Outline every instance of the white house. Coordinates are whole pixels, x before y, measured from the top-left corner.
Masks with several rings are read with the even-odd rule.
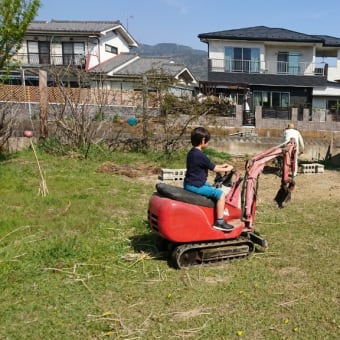
[[[184,65],[176,64],[168,58],[155,58],[141,57],[130,52],[132,48],[138,47],[138,43],[129,33],[119,21],[63,21],[53,20],[51,21],[33,21],[29,26],[21,49],[17,52],[16,57],[21,64],[22,69],[28,69],[43,68],[47,70],[51,66],[64,67],[74,66],[80,68],[92,75],[94,86],[96,78],[101,80],[105,77],[106,84],[109,88],[125,90],[134,89],[137,83],[141,83],[141,74],[157,69],[160,77],[163,71],[175,79],[176,94],[183,94],[192,93],[197,81],[188,68]],[[26,72],[26,79],[31,75],[31,84],[38,81],[34,74]],[[74,86],[77,86],[76,79],[74,79]]]
[[[29,26],[27,30],[24,42],[20,51],[16,55],[24,66],[61,65],[74,65],[85,66],[85,69],[94,67],[121,53],[129,52],[130,48],[139,46],[136,42],[119,21],[110,21],[106,22],[94,21],[61,21],[54,20],[50,21],[33,21]]]
[[[310,35],[281,28],[273,28],[262,26],[251,27],[199,34],[199,39],[208,44],[208,81],[200,83],[200,91],[205,94],[211,94],[235,97],[236,101],[241,105],[246,95],[251,108],[250,113],[244,112],[248,116],[255,113],[256,107],[261,107],[263,117],[271,117],[289,119],[291,106],[301,108],[301,115],[304,108],[323,110],[318,116],[325,120],[327,115],[331,115],[331,119],[340,122],[340,38],[323,35]],[[299,115],[299,119],[303,121],[303,117]]]

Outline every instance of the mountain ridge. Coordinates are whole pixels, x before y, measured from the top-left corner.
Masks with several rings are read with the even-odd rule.
[[[176,63],[183,64],[189,68],[189,69],[194,75],[198,80],[207,80],[207,52],[203,50],[195,49],[191,47],[174,43],[159,43],[155,45],[141,44],[136,48],[133,51],[142,56],[162,56],[172,58]]]

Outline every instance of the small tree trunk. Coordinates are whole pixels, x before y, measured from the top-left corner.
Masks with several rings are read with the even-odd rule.
[[[40,138],[38,139],[46,139],[48,135],[47,118],[47,107],[48,101],[47,80],[47,72],[42,70],[39,70],[39,79],[40,101]]]

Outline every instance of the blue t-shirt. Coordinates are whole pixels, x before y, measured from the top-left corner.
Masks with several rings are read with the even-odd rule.
[[[211,162],[207,156],[200,150],[196,148],[192,148],[187,154],[186,175],[184,181],[187,184],[197,187],[201,187],[206,183],[208,175],[208,170],[212,171],[215,167],[215,164]]]

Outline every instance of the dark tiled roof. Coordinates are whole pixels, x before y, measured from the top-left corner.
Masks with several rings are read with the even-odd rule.
[[[326,35],[317,35],[317,37],[318,37],[324,41],[324,46],[329,47],[340,47],[340,38],[338,38]]]
[[[239,40],[264,41],[277,41],[294,42],[325,43],[326,37],[329,45],[334,46],[332,43],[338,43],[340,42],[338,38],[324,36],[318,35],[310,35],[297,32],[285,29],[279,28],[272,28],[264,26],[257,26],[253,27],[250,27],[238,29],[227,30],[215,32],[198,34],[198,38],[202,40],[209,39],[216,39]]]
[[[128,53],[122,53],[117,56],[98,66],[90,70],[90,72],[103,72],[108,73],[114,70],[120,66],[123,67],[113,73],[116,75],[140,75],[152,70],[156,70],[159,73],[161,69],[165,73],[175,76],[182,72],[187,67],[181,64],[177,64],[173,62],[169,58],[165,57],[156,57],[142,56],[138,57],[136,54]]]
[[[49,21],[32,21],[27,30],[27,33],[42,32],[62,32],[66,33],[69,32],[92,33],[96,32],[97,33],[114,28],[121,25],[120,21],[66,21],[53,20]]]
[[[306,87],[325,86],[327,85],[327,81],[326,77],[316,76],[304,76],[284,75],[259,74],[237,73],[228,73],[217,72],[209,74],[209,82],[220,82],[239,83],[251,85],[283,86],[296,87]]]
[[[142,74],[151,70],[162,70],[166,73],[175,76],[183,70],[185,66],[181,64],[177,64],[171,61],[171,59],[164,57],[154,57],[142,56],[134,62],[129,64],[118,72],[118,74]]]
[[[326,84],[326,86],[330,86],[335,87],[340,89],[340,83],[332,81],[328,81]]]
[[[100,65],[93,68],[89,70],[89,72],[93,72],[108,73],[120,66],[137,57],[137,55],[133,53],[120,53],[120,54],[108,60]]]

